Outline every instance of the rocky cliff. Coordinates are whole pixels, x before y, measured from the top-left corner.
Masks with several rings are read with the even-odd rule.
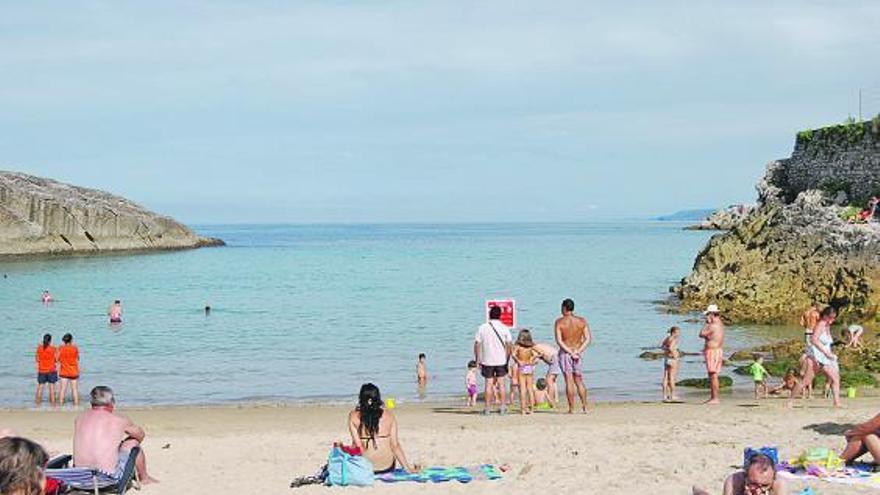
[[[799,133],[792,158],[771,162],[764,177],[758,184],[758,207],[731,231],[714,236],[698,256],[692,272],[672,289],[679,299],[683,310],[695,310],[711,303],[719,304],[730,320],[766,323],[796,323],[802,310],[813,300],[839,307],[845,320],[865,320],[877,318],[880,307],[880,223],[852,224],[841,218],[846,205],[863,205],[869,196],[880,193],[880,121],[879,117],[872,122],[850,124]]]
[[[0,256],[52,253],[93,253],[109,251],[135,250],[182,249],[224,244],[220,240],[199,237],[188,228],[170,218],[153,213],[126,199],[105,192],[65,184],[52,180],[19,173],[0,171]]]
[[[702,220],[697,224],[685,227],[686,230],[731,230],[741,223],[755,207],[752,205],[733,205],[726,208],[715,211]]]

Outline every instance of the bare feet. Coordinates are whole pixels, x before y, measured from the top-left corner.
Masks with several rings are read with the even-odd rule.
[[[720,405],[720,400],[716,398],[717,399],[711,399],[705,402],[704,401],[704,405]]]
[[[140,484],[143,485],[147,485],[157,483],[159,483],[159,480],[150,476],[148,476],[143,479],[139,480]]]

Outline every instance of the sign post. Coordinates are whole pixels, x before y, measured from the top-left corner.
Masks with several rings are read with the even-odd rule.
[[[511,299],[505,300],[486,300],[486,318],[488,322],[490,308],[499,307],[501,308],[501,314],[500,321],[509,328],[514,328],[516,325],[516,311],[515,300]]]

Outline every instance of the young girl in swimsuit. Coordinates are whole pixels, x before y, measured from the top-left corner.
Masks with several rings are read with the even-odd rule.
[[[534,347],[534,343],[529,329],[523,329],[519,333],[512,355],[517,367],[521,409],[521,414],[531,414],[535,402],[534,383],[534,375],[535,365],[540,354]]]
[[[680,331],[679,327],[674,326],[669,329],[668,334],[661,344],[661,348],[664,353],[664,359],[662,387],[664,402],[677,400],[675,393],[675,386],[680,354],[678,347],[678,342]]]

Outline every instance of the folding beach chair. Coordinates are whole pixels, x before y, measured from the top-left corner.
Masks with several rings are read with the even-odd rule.
[[[140,451],[139,446],[131,449],[129,457],[120,479],[116,480],[97,469],[81,467],[69,467],[72,461],[72,455],[66,455],[50,460],[46,470],[46,476],[61,481],[67,489],[64,493],[91,492],[96,495],[103,493],[109,493],[124,495],[130,487],[141,489],[136,474],[135,463]]]

